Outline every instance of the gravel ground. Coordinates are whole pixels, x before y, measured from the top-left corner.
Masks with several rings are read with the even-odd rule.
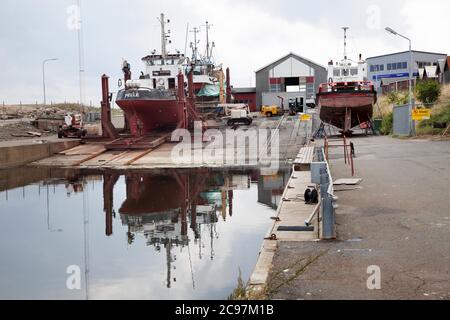
[[[33,136],[24,137],[27,133],[28,132],[37,132],[42,133],[42,137],[46,137],[55,136],[55,133],[47,133],[39,130],[35,127],[31,125],[29,121],[20,121],[16,120],[14,121],[8,120],[10,121],[0,121],[0,141],[22,140],[32,138]],[[22,137],[17,137],[17,135],[25,135]]]

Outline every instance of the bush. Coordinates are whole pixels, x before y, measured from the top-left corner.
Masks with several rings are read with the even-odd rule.
[[[383,117],[381,126],[380,131],[380,133],[384,135],[388,135],[392,133],[393,131],[393,113],[391,112],[389,113]]]
[[[432,126],[418,126],[420,127],[416,129],[416,134],[417,136],[434,135],[442,135],[444,129],[433,128]]]
[[[388,94],[388,102],[395,105],[404,105],[409,103],[409,93],[392,92]]]
[[[418,100],[419,100],[423,103],[434,103],[438,100],[441,93],[441,88],[440,84],[433,80],[429,80],[425,81],[422,81],[417,83],[416,88],[416,96]]]

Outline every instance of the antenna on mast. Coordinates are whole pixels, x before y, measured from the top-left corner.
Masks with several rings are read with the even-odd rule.
[[[186,32],[185,46],[184,55],[185,59],[187,56],[187,45],[188,41],[189,27],[189,23],[187,23]]]
[[[344,60],[347,61],[347,30],[349,30],[349,27],[342,27],[342,28],[344,31]]]
[[[163,59],[166,59],[167,55],[167,44],[168,40],[170,37],[170,29],[166,34],[165,27],[166,23],[170,23],[170,20],[165,21],[165,17],[163,13],[161,13],[161,17],[157,19],[160,21],[161,27],[161,54]]]
[[[198,58],[197,49],[198,51],[197,45],[199,41],[197,39],[197,34],[201,31],[196,27],[194,27],[190,32],[194,33],[194,43],[191,43],[191,47],[193,51],[193,55],[192,59],[194,62],[195,64],[197,61],[197,56]]]
[[[209,29],[214,25],[209,24],[209,23],[207,20],[205,25],[204,25],[206,29],[206,57],[208,61],[210,60],[211,56],[210,48],[209,35]]]

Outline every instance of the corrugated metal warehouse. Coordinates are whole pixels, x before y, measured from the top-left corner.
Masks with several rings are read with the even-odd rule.
[[[289,54],[256,71],[256,105],[259,110],[264,105],[276,105],[281,106],[281,101],[283,101],[283,109],[287,110],[289,107],[289,99],[301,99],[305,104],[310,103],[314,103],[316,93],[321,83],[327,82],[327,71],[325,67],[310,60],[293,53]]]

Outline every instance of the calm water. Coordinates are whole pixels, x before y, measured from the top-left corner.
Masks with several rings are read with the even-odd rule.
[[[0,171],[0,299],[225,299],[236,286],[240,269],[243,280],[247,281],[255,265],[263,238],[271,224],[271,220],[289,175],[286,170],[270,176],[261,176],[258,171],[244,172],[173,171],[167,172],[84,172],[63,170],[22,168],[14,171]],[[81,289],[69,290],[66,284],[68,266],[78,266],[81,273]]]

